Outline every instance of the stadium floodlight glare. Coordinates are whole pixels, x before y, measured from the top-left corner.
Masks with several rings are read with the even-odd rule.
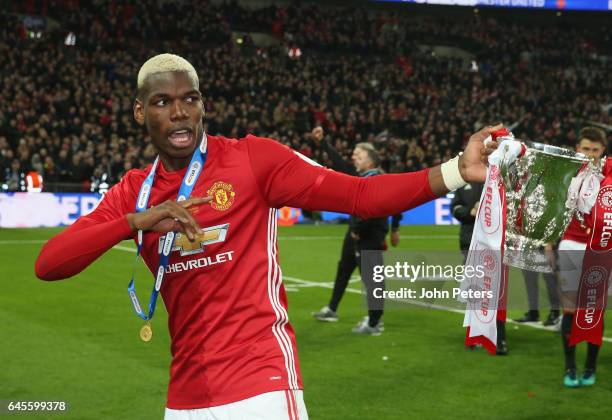
[[[297,58],[301,57],[302,53],[301,49],[297,47],[291,47],[288,52],[288,56],[291,58]]]
[[[473,7],[477,6],[490,7],[521,8],[549,9],[556,10],[578,10],[601,11],[608,11],[612,10],[612,0],[566,0],[562,1],[554,0],[370,0],[377,2],[394,2],[448,6],[456,6]]]
[[[66,37],[64,43],[67,46],[75,46],[76,44],[76,34],[73,32],[69,32],[69,33]]]

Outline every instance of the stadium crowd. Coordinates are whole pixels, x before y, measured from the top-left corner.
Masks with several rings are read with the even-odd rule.
[[[612,97],[611,61],[604,59],[612,40],[606,29],[551,25],[536,27],[518,21],[484,18],[476,14],[471,19],[453,20],[431,16],[414,16],[354,8],[324,7],[307,3],[250,10],[233,3],[206,4],[193,9],[185,3],[92,1],[53,0],[16,2],[0,15],[0,54],[3,58],[0,86],[0,182],[9,190],[17,190],[22,173],[34,170],[44,176],[45,182],[79,182],[85,190],[105,173],[112,184],[131,168],[144,166],[154,160],[155,150],[131,117],[138,63],[163,50],[187,57],[201,73],[200,78],[206,111],[206,131],[237,138],[250,133],[274,138],[327,165],[328,159],[308,137],[313,127],[322,124],[330,142],[347,158],[355,142],[373,142],[382,155],[383,169],[393,172],[417,170],[447,159],[461,149],[469,134],[485,123],[500,120],[512,128],[517,137],[573,147],[578,127],[586,120],[612,125],[611,109]],[[56,23],[39,32],[26,28],[18,13],[41,15]],[[433,45],[452,45],[472,54],[469,60],[437,53]],[[279,41],[276,45],[261,47],[243,32],[265,32]],[[74,33],[76,45],[64,45],[69,32]]]

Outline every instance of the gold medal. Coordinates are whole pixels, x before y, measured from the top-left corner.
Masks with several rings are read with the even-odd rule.
[[[140,337],[144,342],[148,342],[151,341],[152,337],[152,330],[151,323],[148,321],[141,327],[140,332]]]

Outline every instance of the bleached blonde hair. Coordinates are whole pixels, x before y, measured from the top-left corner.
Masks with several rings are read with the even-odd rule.
[[[189,78],[193,81],[197,88],[199,88],[199,80],[195,68],[184,58],[174,54],[164,53],[155,56],[146,61],[140,68],[137,79],[137,87],[139,92],[141,91],[147,78],[152,75],[165,72],[186,72]]]

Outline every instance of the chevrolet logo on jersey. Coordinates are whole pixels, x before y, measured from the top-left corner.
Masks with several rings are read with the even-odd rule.
[[[226,236],[229,228],[229,223],[225,224],[202,229],[197,233],[194,242],[190,241],[186,235],[177,232],[172,251],[180,251],[180,255],[183,256],[191,255],[203,252],[206,245],[208,245],[225,241]],[[165,235],[159,238],[159,251],[160,253],[164,243]]]

